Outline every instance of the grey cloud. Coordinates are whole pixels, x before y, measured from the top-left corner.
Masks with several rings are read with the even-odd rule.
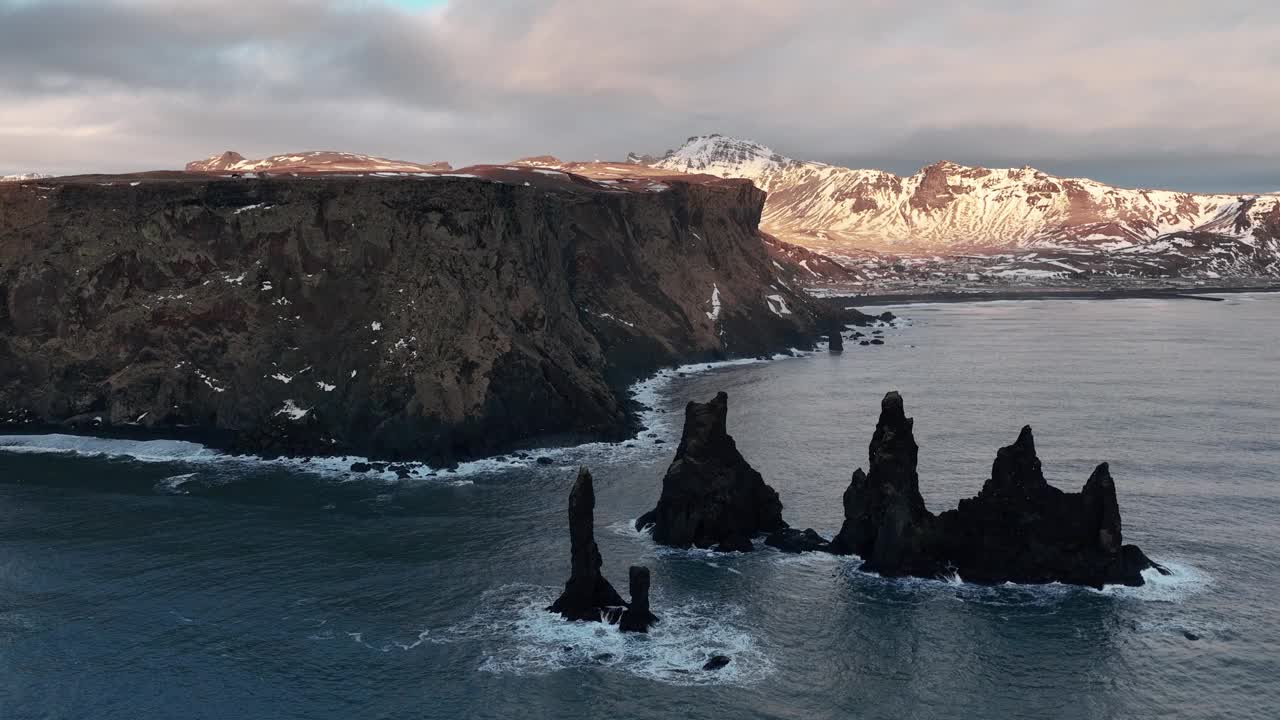
[[[110,0],[96,3],[0,0],[0,171],[130,170],[171,166],[230,147],[251,154],[318,148],[347,149],[419,160],[494,161],[547,152],[575,158],[618,157],[630,150],[659,152],[698,132],[718,131],[757,139],[793,156],[907,172],[940,158],[992,165],[1036,165],[1050,171],[1130,184],[1233,190],[1280,189],[1280,130],[1271,116],[1280,105],[1280,59],[1273,39],[1280,35],[1280,9],[1273,2],[1165,0],[1045,2],[919,0],[909,4],[880,0],[646,0],[453,0],[443,13],[411,14],[372,0],[280,0],[230,4],[208,0]]]

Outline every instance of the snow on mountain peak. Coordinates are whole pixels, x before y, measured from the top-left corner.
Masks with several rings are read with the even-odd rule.
[[[779,168],[792,161],[760,143],[714,134],[690,137],[682,146],[669,152],[661,159],[649,164],[664,169],[692,173],[702,173],[725,177],[743,177],[754,178]],[[633,154],[629,157],[634,160],[643,159]]]
[[[1143,245],[1172,233],[1201,232],[1229,238],[1253,238],[1257,233],[1274,234],[1260,218],[1280,207],[1280,199],[1269,198],[1255,205],[1237,195],[1209,195],[1160,190],[1117,188],[1091,179],[1058,177],[1027,165],[1019,168],[972,167],[945,160],[933,163],[906,177],[878,170],[854,169],[784,157],[760,143],[714,134],[693,137],[660,159],[629,155],[629,161],[665,170],[750,179],[768,193],[761,228],[785,240],[819,250],[879,249],[884,250],[974,250],[984,248],[1062,247],[1090,248],[1110,244]]]
[[[433,172],[451,169],[448,163],[440,162],[426,164],[392,160],[368,155],[330,151],[311,151],[273,156],[257,160],[248,160],[235,151],[227,151],[202,160],[188,163],[184,169],[188,172],[287,172],[310,173],[340,172],[351,173],[380,172]]]
[[[0,182],[20,182],[46,179],[52,177],[51,175],[39,173],[23,173],[25,174],[6,175],[0,176]]]

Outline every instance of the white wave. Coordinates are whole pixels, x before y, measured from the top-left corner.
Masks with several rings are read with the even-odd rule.
[[[197,443],[174,440],[135,440],[61,434],[55,433],[36,435],[0,435],[0,453],[17,453],[71,455],[86,457],[126,459],[146,463],[169,463],[185,465],[216,465],[222,467],[243,466],[246,470],[258,466],[283,467],[298,471],[327,476],[341,476],[390,482],[400,480],[399,476],[391,470],[352,473],[349,467],[356,462],[387,464],[383,461],[356,456],[262,458],[258,456],[228,454]],[[483,459],[452,471],[436,470],[423,463],[390,463],[404,466],[416,472],[411,479],[436,481],[455,486],[473,485],[473,481],[459,477],[513,467],[514,463]],[[188,480],[194,472],[162,479],[159,484],[171,491]],[[436,477],[427,477],[430,472],[436,472]]]
[[[1180,603],[1188,596],[1204,592],[1213,582],[1213,578],[1206,573],[1180,561],[1157,561],[1169,571],[1171,575],[1164,575],[1153,568],[1143,571],[1144,585],[1136,587],[1117,585],[1104,587],[1101,591],[1095,591],[1109,596],[1151,602],[1165,602]]]
[[[1153,568],[1143,571],[1144,586],[1107,585],[1100,590],[1088,587],[1061,583],[1029,584],[1007,582],[997,585],[990,585],[965,582],[957,572],[942,578],[934,579],[913,577],[885,578],[876,573],[860,570],[861,560],[853,555],[842,572],[846,577],[856,582],[874,582],[875,586],[867,585],[861,589],[901,591],[924,598],[941,593],[948,593],[962,601],[996,605],[1027,606],[1054,605],[1073,596],[1085,593],[1149,602],[1181,602],[1185,597],[1202,592],[1213,582],[1210,576],[1189,565],[1176,561],[1160,563],[1173,574],[1165,576]]]
[[[652,527],[650,526],[643,530],[637,530],[635,527],[636,518],[615,521],[606,527],[607,530],[616,535],[625,537],[651,539],[652,535]]]
[[[555,599],[556,589],[530,585],[506,585],[484,594],[477,614],[462,623],[434,632],[424,630],[419,639],[436,643],[474,642],[480,644],[481,658],[478,669],[483,672],[538,675],[574,668],[595,667],[676,685],[751,684],[771,674],[774,666],[756,638],[743,623],[741,607],[700,601],[671,605],[655,594],[654,611],[662,620],[646,634],[621,633],[615,625],[567,621],[544,609]],[[714,655],[728,656],[732,662],[718,671],[703,671],[702,666]]]
[[[0,435],[0,451],[15,453],[36,453],[69,454],[96,457],[127,457],[143,462],[199,462],[229,457],[197,443],[171,440],[130,440],[59,434],[39,435]]]
[[[181,487],[196,477],[199,473],[185,473],[164,478],[157,482],[155,486],[158,491],[173,494],[187,494],[186,490]]]

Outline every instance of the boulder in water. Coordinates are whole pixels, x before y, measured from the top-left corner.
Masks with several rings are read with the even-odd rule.
[[[629,571],[629,588],[631,599],[628,608],[623,612],[619,622],[621,632],[630,632],[647,633],[650,626],[658,622],[659,618],[650,611],[649,598],[650,580],[650,572],[647,567],[639,566],[630,566]]]
[[[799,553],[817,551],[826,551],[830,549],[830,543],[811,528],[802,531],[792,528],[785,528],[769,534],[765,540],[765,544],[776,548],[787,553]]]
[[[722,391],[707,403],[690,402],[686,407],[683,434],[674,459],[666,473],[657,507],[636,520],[637,530],[652,526],[655,541],[670,546],[749,551],[753,547],[750,539],[756,535],[786,528],[781,515],[782,505],[778,495],[746,461],[727,432],[727,395]]]
[[[722,655],[714,655],[706,661],[702,668],[705,671],[713,671],[718,670],[726,666],[732,661],[730,657]]]

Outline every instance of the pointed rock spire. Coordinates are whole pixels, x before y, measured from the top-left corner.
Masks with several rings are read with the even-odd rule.
[[[657,507],[637,520],[637,529],[653,526],[653,538],[659,543],[679,547],[718,548],[722,550],[752,550],[752,536],[788,527],[781,517],[782,504],[777,494],[741,455],[727,429],[727,395],[721,391],[708,403],[689,402],[686,407],[683,434],[674,459],[664,476],[662,492]]]
[[[1040,461],[1037,456],[1032,429],[1029,425],[1022,428],[1016,441],[1011,445],[1000,448],[993,464],[991,478],[985,483],[980,496],[1027,496],[1045,491],[1048,486],[1043,474]]]
[[[571,547],[571,573],[562,594],[547,610],[561,614],[565,619],[599,621],[611,611],[626,604],[601,573],[602,559],[594,539],[594,493],[592,476],[585,466],[580,468],[570,494],[568,512]]]
[[[918,448],[913,436],[913,420],[905,415],[903,400],[898,392],[892,390],[882,398],[880,417],[868,451],[870,473],[856,470],[844,495],[845,521],[840,532],[832,541],[832,550],[845,554],[857,554],[863,558],[866,569],[888,575],[933,574],[936,564],[924,550],[934,518],[927,510],[919,491],[917,470]]]
[[[1120,514],[1114,482],[1109,472],[1109,465],[1105,462],[1098,465],[1084,486],[1082,494],[1089,531],[1095,537],[1098,548],[1107,553],[1118,553],[1123,545]]]

